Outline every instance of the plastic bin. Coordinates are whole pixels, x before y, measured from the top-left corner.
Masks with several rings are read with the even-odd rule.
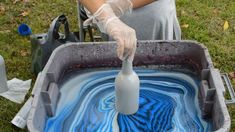
[[[203,117],[212,119],[213,125],[213,131],[230,131],[230,117],[226,105],[224,96],[225,90],[219,71],[214,68],[207,48],[198,42],[190,41],[139,41],[137,45],[137,49],[134,61],[134,67],[144,66],[147,68],[151,65],[159,66],[159,68],[168,69],[181,68],[188,69],[197,74],[201,81],[199,93],[199,100]],[[39,131],[43,131],[47,117],[53,116],[55,112],[58,99],[59,99],[60,93],[58,87],[60,81],[66,73],[66,70],[86,68],[98,68],[102,67],[109,68],[121,66],[121,62],[116,55],[116,46],[115,42],[101,42],[99,43],[71,43],[58,47],[52,54],[43,71],[39,74],[33,89],[33,98],[34,96],[32,107],[29,114],[27,125],[28,130],[34,132]]]

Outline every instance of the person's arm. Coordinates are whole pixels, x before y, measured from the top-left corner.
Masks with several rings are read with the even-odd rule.
[[[80,0],[81,4],[84,6],[93,14],[104,4],[106,0]]]
[[[90,18],[93,22],[97,24],[97,25],[102,32],[106,33],[117,42],[117,56],[122,60],[127,59],[127,60],[132,62],[133,61],[136,48],[136,44],[137,42],[135,30],[130,27],[124,23],[118,18],[110,5],[104,0],[81,0],[80,2],[92,13],[92,17]],[[90,21],[89,18],[87,21]]]
[[[120,17],[126,13],[131,13],[133,9],[139,8],[151,3],[157,0],[106,0],[106,4],[107,2],[112,8],[115,14],[119,17]]]
[[[99,7],[105,3],[107,1],[105,0],[80,0],[80,1],[92,14],[96,12],[99,8]],[[134,9],[137,8],[144,6],[151,3],[155,1],[156,0],[133,0],[131,1]]]
[[[132,0],[133,8],[135,9],[141,7],[142,7],[155,1],[157,0]]]

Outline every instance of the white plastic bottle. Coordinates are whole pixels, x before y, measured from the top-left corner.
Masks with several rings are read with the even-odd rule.
[[[7,80],[5,68],[5,65],[3,57],[0,55],[0,93],[6,92],[8,89],[7,84]]]
[[[115,85],[116,103],[116,109],[119,113],[126,114],[126,115],[133,114],[137,112],[139,107],[139,91],[140,83],[138,75],[134,72],[132,65],[132,62],[130,62],[126,60],[125,59],[122,63],[122,68],[120,72],[118,74],[115,80]]]

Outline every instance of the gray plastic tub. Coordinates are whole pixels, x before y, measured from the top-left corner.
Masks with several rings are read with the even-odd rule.
[[[178,69],[182,68],[187,69],[197,74],[201,81],[199,93],[199,102],[203,117],[212,119],[214,131],[229,131],[231,126],[229,113],[226,106],[224,97],[225,89],[219,71],[214,68],[207,48],[201,44],[193,41],[138,41],[137,49],[134,61],[134,66],[145,66],[147,69],[151,64],[161,69]],[[65,75],[67,70],[85,68],[98,68],[103,67],[105,68],[120,67],[122,62],[116,57],[116,46],[115,42],[101,42],[99,43],[71,43],[58,47],[53,53],[43,71],[39,74],[33,89],[33,103],[29,115],[27,123],[27,127],[29,131],[35,132],[39,131],[39,132],[43,131],[47,118],[54,115],[60,94],[58,87],[60,79]]]

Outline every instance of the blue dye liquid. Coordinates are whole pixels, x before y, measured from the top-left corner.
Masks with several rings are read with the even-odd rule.
[[[96,131],[101,132],[122,131],[120,132],[137,132],[176,131],[182,132],[195,131],[209,131],[211,123],[207,122],[202,119],[198,103],[198,87],[199,81],[195,78],[187,74],[174,72],[161,72],[154,70],[136,70],[137,73],[140,79],[140,87],[139,110],[134,115],[122,115],[115,110],[115,101],[114,80],[119,70],[105,70],[101,71],[98,71],[78,73],[64,81],[60,87],[61,95],[57,107],[55,116],[47,119],[45,131],[54,132],[84,132],[82,131],[92,132]]]

